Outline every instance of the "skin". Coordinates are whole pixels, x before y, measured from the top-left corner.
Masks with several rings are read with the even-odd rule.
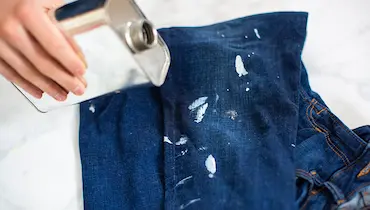
[[[41,98],[44,92],[59,101],[65,101],[69,92],[81,96],[84,92],[87,84],[83,77],[86,67],[83,61],[82,55],[77,46],[73,43],[72,39],[65,35],[58,27],[53,20],[52,15],[52,9],[63,4],[63,0],[0,0],[0,74],[10,81],[23,89],[36,98]]]

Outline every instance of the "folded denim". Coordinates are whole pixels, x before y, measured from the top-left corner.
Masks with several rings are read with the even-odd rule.
[[[349,206],[358,201],[366,201],[358,195],[366,191],[370,178],[366,164],[370,159],[367,153],[367,142],[370,138],[370,126],[351,131],[330,111],[318,95],[309,86],[307,74],[300,58],[306,35],[307,12],[277,12],[246,17],[203,27],[184,27],[161,29],[161,34],[170,48],[172,58],[170,70],[165,83],[161,88],[135,88],[97,98],[81,105],[80,132],[80,148],[82,167],[85,210],[142,209],[259,209],[326,209]]]

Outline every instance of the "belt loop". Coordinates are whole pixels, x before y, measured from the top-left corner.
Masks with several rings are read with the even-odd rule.
[[[315,170],[310,171],[310,175],[311,174],[314,181],[318,186],[325,186],[326,188],[332,195],[337,204],[338,205],[339,205],[345,202],[345,197],[341,189],[340,189],[333,183],[329,181],[326,181],[322,180],[322,179]]]

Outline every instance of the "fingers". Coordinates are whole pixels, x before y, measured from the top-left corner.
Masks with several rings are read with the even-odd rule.
[[[7,80],[15,84],[30,94],[34,97],[39,99],[42,97],[43,91],[38,88],[23,78],[13,69],[7,64],[2,60],[0,60],[0,74],[4,76]]]
[[[17,25],[17,35],[18,39],[16,43],[15,40],[10,40],[14,47],[23,53],[23,54],[31,63],[35,67],[39,70],[41,74],[51,79],[62,87],[69,92],[72,92],[76,95],[82,95],[85,90],[85,86],[86,81],[82,80],[82,76],[77,77],[68,72],[58,63],[39,45],[37,41],[33,39],[21,25]]]
[[[83,75],[85,71],[85,67],[84,64],[79,57],[74,51],[70,45],[61,31],[53,24],[51,20],[46,13],[42,12],[32,12],[27,11],[28,7],[25,9],[20,9],[19,15],[25,27],[37,40],[46,51],[54,58],[64,67],[70,72],[75,75]],[[39,7],[34,9],[40,9]]]
[[[28,83],[32,84],[32,85],[37,87],[52,97],[59,101],[64,101],[67,97],[67,92],[61,87],[56,83],[42,74],[29,62],[21,55],[16,51],[9,46],[4,42],[0,40],[0,57],[7,63],[9,67],[2,65],[3,71],[10,77],[15,76],[9,73],[10,66],[13,71],[17,73],[21,78],[27,79]],[[25,82],[20,81],[18,85],[23,88],[22,86],[27,86]],[[32,95],[34,94],[30,92]]]

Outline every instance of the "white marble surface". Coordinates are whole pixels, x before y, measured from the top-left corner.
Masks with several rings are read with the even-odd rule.
[[[370,124],[370,59],[370,17],[370,2],[366,0],[314,0],[308,1],[296,0],[172,0],[138,0],[139,4],[146,13],[158,26],[187,25],[201,25],[257,13],[284,10],[297,10],[310,12],[308,31],[308,37],[304,53],[304,59],[306,63],[313,88],[319,92],[335,113],[352,128],[366,124]],[[0,210],[82,210],[81,176],[78,149],[78,107],[71,107],[46,114],[41,114],[35,111],[22,96],[5,81],[0,78]]]

